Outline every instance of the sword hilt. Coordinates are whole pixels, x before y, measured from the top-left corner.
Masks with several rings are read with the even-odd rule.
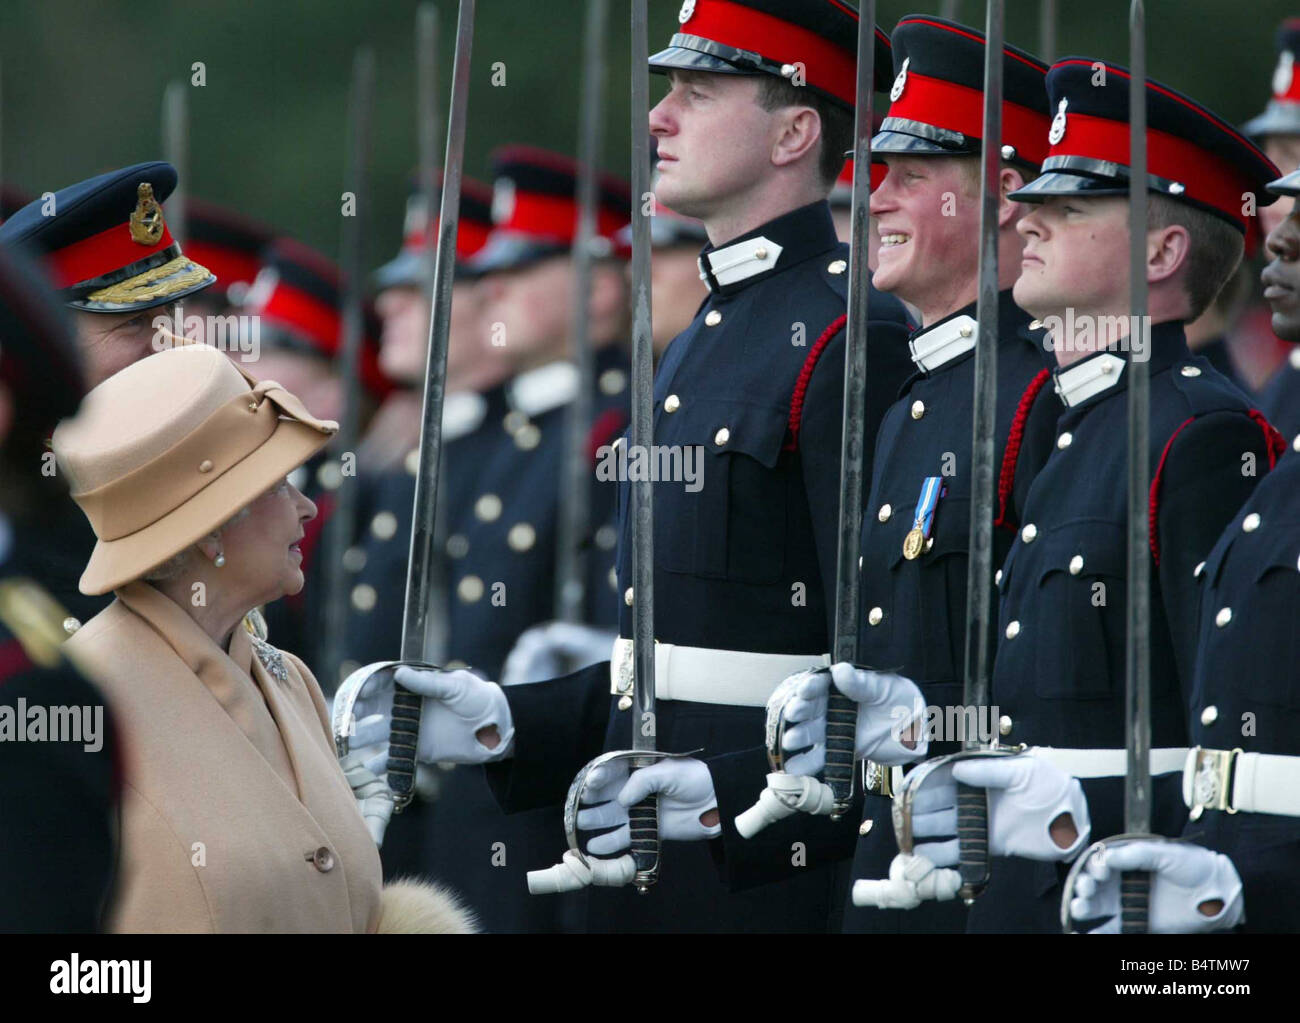
[[[394,795],[396,812],[403,810],[413,799],[416,767],[415,763],[423,700],[422,696],[394,683],[394,691],[389,752],[387,766],[389,786]]]
[[[1121,876],[1120,887],[1120,931],[1124,934],[1148,933],[1151,872],[1143,871],[1124,871]]]
[[[832,683],[828,701],[826,721],[824,781],[832,791],[834,804],[831,815],[832,820],[840,820],[851,803],[853,794],[853,770],[858,710],[857,703],[837,691]]]
[[[990,871],[987,792],[983,788],[957,783],[957,832],[959,848],[959,871],[961,883],[958,893],[966,905],[972,904],[988,884]]]
[[[657,882],[660,845],[656,796],[651,796],[628,808],[632,858],[635,865],[633,883],[639,894],[646,894],[651,886]]]

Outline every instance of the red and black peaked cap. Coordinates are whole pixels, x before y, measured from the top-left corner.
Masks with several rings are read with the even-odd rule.
[[[1243,126],[1243,131],[1249,136],[1258,140],[1273,135],[1300,135],[1300,75],[1295,66],[1300,50],[1300,18],[1288,18],[1278,28],[1276,40],[1279,58],[1272,77],[1272,97],[1265,110]]]
[[[578,215],[576,196],[578,163],[569,157],[531,146],[515,145],[500,148],[492,154],[493,175],[492,212],[493,228],[484,247],[465,263],[471,273],[486,273],[517,269],[551,256],[569,253],[576,239]],[[596,256],[609,255],[615,251],[614,236],[631,221],[631,186],[613,175],[600,174],[597,179]]]
[[[114,314],[148,309],[169,303],[214,284],[216,278],[205,267],[185,257],[166,225],[161,205],[177,186],[177,171],[167,162],[149,162],[106,173],[60,190],[49,199],[37,199],[22,208],[0,226],[0,244],[22,244],[43,255],[50,275],[68,305],[83,311]]]
[[[186,203],[186,249],[189,255],[211,270],[218,279],[212,290],[215,295],[238,303],[258,273],[261,252],[275,237],[270,229],[228,208],[191,196]],[[229,295],[233,286],[235,294]]]
[[[429,279],[437,245],[439,211],[435,210],[431,220],[425,211],[426,199],[418,181],[412,178],[406,205],[402,246],[397,255],[374,271],[372,281],[377,290],[406,286],[419,286]],[[456,277],[462,277],[465,262],[482,248],[492,227],[491,214],[492,191],[488,186],[469,178],[462,178],[459,204],[456,243]]]
[[[680,30],[672,36],[669,47],[649,57],[650,70],[663,73],[678,70],[744,75],[767,74],[791,80],[800,64],[806,86],[850,111],[855,105],[858,10],[848,0],[684,0],[678,15]],[[878,92],[889,88],[889,38],[877,27],[875,31],[875,85]]]
[[[984,70],[986,47],[984,33],[935,17],[911,15],[899,22],[891,36],[895,77],[890,92],[891,103],[878,134],[872,140],[872,155],[977,155],[982,151]],[[1007,160],[1037,171],[1048,150],[1047,136],[1050,120],[1045,84],[1048,65],[1024,51],[1005,44],[1003,54],[1002,156]]]
[[[330,259],[292,238],[278,238],[262,254],[262,266],[247,297],[246,311],[259,317],[262,341],[271,347],[317,355],[331,361],[339,354],[342,344],[342,272]],[[360,359],[360,379],[366,389],[380,399],[394,388],[380,368],[378,359],[380,324],[372,309],[368,306],[363,309],[363,335]]]
[[[1277,167],[1255,146],[1215,114],[1189,98],[1157,82],[1147,80],[1147,153],[1149,190],[1221,217],[1246,234],[1256,221],[1245,213],[1251,194],[1257,206],[1270,205],[1276,198],[1265,187],[1280,175]],[[1129,75],[1126,69],[1087,58],[1070,57],[1057,62],[1047,74],[1047,91],[1054,114],[1049,137],[1051,147],[1040,177],[1008,196],[1020,202],[1040,202],[1051,196],[1127,196],[1129,185]]]

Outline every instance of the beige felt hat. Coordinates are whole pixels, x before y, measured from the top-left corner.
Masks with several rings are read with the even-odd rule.
[[[53,435],[53,448],[75,499],[90,521],[99,540],[78,585],[84,594],[101,595],[132,581],[204,537],[322,448],[337,430],[337,423],[314,419],[297,398],[272,381],[258,382],[215,348],[189,344],[156,353],[115,374],[88,393],[77,416],[63,422]]]

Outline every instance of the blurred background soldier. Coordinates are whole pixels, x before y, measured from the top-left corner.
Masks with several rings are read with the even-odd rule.
[[[75,412],[83,394],[80,360],[69,321],[36,268],[11,249],[0,247],[0,498],[0,822],[0,932],[88,932],[102,929],[114,873],[116,812],[120,794],[117,739],[102,698],[61,650],[66,613],[40,584],[45,567],[47,534],[31,526],[46,516],[55,501],[68,501],[62,478],[42,470],[52,457],[46,443],[58,420]],[[18,741],[17,729],[27,730],[32,709],[48,714],[55,707],[72,708],[78,722],[98,723],[97,743],[83,730],[82,741]]]
[[[191,257],[210,269],[217,279],[213,286],[190,297],[185,304],[187,314],[226,315],[239,312],[260,269],[262,254],[275,237],[271,229],[250,219],[235,211],[188,195],[186,203],[186,251]]]
[[[161,203],[177,188],[177,173],[169,163],[149,162],[102,174],[26,204],[0,227],[0,245],[23,247],[42,258],[63,302],[73,310],[73,321],[87,387],[92,387],[121,369],[169,345],[176,302],[216,283],[212,272],[185,256],[167,228]],[[76,583],[94,545],[94,532],[70,499],[52,500],[34,525],[41,533],[37,547],[45,560],[41,577],[60,604],[70,611],[69,632],[108,604],[106,598],[81,594]]]
[[[252,361],[245,365],[243,351],[230,354],[248,371],[265,380],[275,380],[325,418],[337,420],[342,414],[343,393],[338,360],[342,339],[342,273],[333,261],[294,239],[280,237],[263,250],[260,269],[240,308],[242,326],[256,341],[241,346],[252,351]],[[322,541],[335,506],[335,493],[342,480],[344,454],[331,447],[319,451],[293,474],[292,482],[317,505],[319,514],[307,524],[303,545],[303,570],[308,582],[304,589],[269,606],[265,612],[271,640],[299,654],[311,668],[318,665],[322,648],[323,604],[328,595],[323,584]],[[380,325],[372,310],[365,309],[359,373],[361,381],[359,423],[362,430],[393,386],[379,365]],[[346,465],[359,479],[358,523],[365,520],[368,485],[376,476],[362,446]],[[332,692],[337,681],[322,678],[324,691]]]

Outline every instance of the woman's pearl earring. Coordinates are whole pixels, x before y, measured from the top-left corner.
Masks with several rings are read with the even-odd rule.
[[[226,560],[224,553],[218,553],[213,562],[214,566],[218,569],[224,567]]]

